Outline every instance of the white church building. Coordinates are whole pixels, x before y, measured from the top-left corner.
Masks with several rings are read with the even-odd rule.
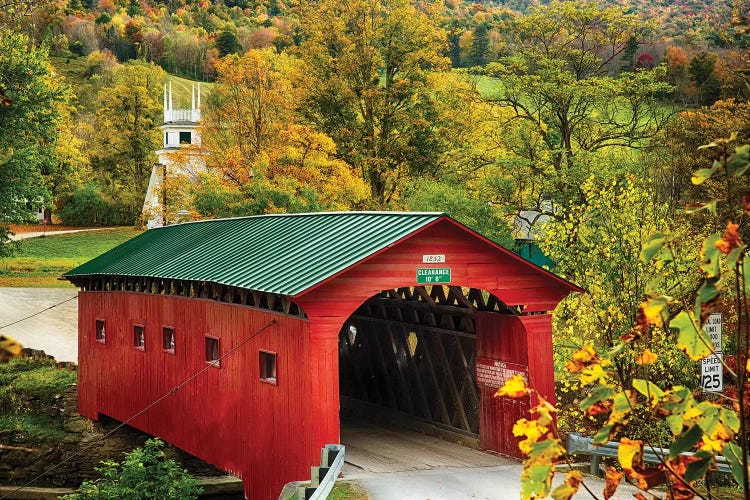
[[[163,132],[163,147],[155,152],[159,161],[153,166],[143,207],[143,216],[145,225],[149,229],[187,220],[188,214],[184,207],[167,207],[167,189],[169,178],[184,177],[195,180],[198,174],[206,169],[204,155],[200,150],[201,92],[200,83],[191,87],[191,109],[174,109],[173,104],[172,82],[164,85],[164,119],[160,128]]]

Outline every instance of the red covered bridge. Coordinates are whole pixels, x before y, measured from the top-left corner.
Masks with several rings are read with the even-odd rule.
[[[341,405],[351,411],[380,409],[428,429],[475,439],[480,448],[518,456],[511,430],[514,421],[525,414],[530,402],[492,398],[496,389],[508,375],[521,371],[541,394],[554,400],[550,310],[569,293],[582,290],[504,249],[441,213],[350,212],[260,216],[189,223],[150,230],[64,275],[79,288],[79,412],[95,420],[100,414],[125,421],[187,380],[191,381],[133,420],[131,424],[244,479],[247,498],[275,498],[286,481],[309,478],[309,467],[316,464],[322,445],[339,442]]]

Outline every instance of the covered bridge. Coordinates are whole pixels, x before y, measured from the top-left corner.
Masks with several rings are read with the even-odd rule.
[[[577,287],[488,240],[442,213],[353,212],[258,216],[187,223],[150,230],[64,275],[79,288],[79,413],[95,420],[102,414],[124,422],[164,396],[168,396],[129,423],[244,479],[247,498],[275,498],[286,481],[308,478],[323,445],[340,441],[340,408],[384,411],[425,428],[473,439],[480,448],[517,456],[516,442],[511,433],[513,422],[526,414],[530,402],[492,398],[506,377],[521,372],[544,397],[554,400],[550,310]]]

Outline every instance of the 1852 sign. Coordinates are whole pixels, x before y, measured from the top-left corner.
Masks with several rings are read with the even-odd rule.
[[[704,391],[709,392],[719,392],[723,391],[723,368],[721,362],[723,358],[722,347],[722,317],[721,313],[714,313],[709,316],[705,323],[703,328],[706,334],[711,338],[715,353],[708,356],[701,360],[701,385]]]
[[[418,268],[416,271],[416,280],[418,284],[450,283],[451,279],[451,268]]]

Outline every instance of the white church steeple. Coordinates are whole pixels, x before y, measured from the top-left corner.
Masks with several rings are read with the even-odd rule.
[[[188,176],[194,178],[206,168],[202,153],[195,147],[178,155],[176,153],[191,146],[200,146],[201,142],[199,130],[201,115],[201,83],[191,85],[191,108],[174,108],[172,81],[168,81],[163,87],[163,112],[164,122],[160,127],[163,132],[163,147],[156,151],[158,163],[153,166],[144,204],[143,211],[144,220],[148,228],[159,227],[167,223],[177,222],[168,216],[168,212],[175,212],[173,207],[164,207],[165,183],[169,176]]]

